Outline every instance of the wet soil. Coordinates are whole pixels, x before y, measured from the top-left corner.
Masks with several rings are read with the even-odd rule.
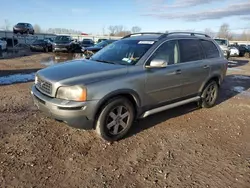
[[[234,63],[229,64],[228,74],[222,85],[217,105],[210,109],[198,109],[194,103],[166,111],[136,122],[127,137],[121,141],[110,144],[103,141],[92,131],[85,131],[75,129],[46,117],[34,107],[30,93],[31,82],[1,86],[0,87],[0,187],[66,187],[115,187],[134,187],[138,188],[153,187],[198,187],[222,188],[226,187],[239,188],[250,188],[250,96],[246,93],[250,93],[250,67],[249,60],[236,58]],[[0,70],[9,71],[39,69],[46,66],[40,62],[54,54],[36,54],[28,57],[24,57],[5,60],[0,60]]]

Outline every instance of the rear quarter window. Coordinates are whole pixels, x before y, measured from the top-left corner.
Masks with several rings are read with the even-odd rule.
[[[204,52],[206,56],[206,58],[210,59],[211,58],[215,58],[220,57],[219,51],[218,50],[216,46],[212,41],[202,40],[201,39],[201,43],[204,50]]]
[[[203,53],[201,49],[201,46],[198,40],[190,39],[182,39],[180,40],[179,40],[180,58],[180,62],[182,63],[186,62],[195,61],[203,59]]]

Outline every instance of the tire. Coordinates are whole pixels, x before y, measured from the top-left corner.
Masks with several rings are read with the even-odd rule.
[[[249,58],[250,58],[250,53],[248,52],[247,51],[244,55],[244,57]]]
[[[48,47],[45,47],[44,50],[44,52],[48,53],[49,51]]]
[[[205,87],[203,91],[201,96],[200,107],[205,108],[210,108],[214,106],[218,97],[219,89],[218,83],[216,81],[212,81],[208,83]]]
[[[98,117],[96,124],[96,131],[99,136],[103,139],[110,142],[119,140],[120,139],[124,137],[128,132],[132,125],[134,120],[135,114],[134,108],[131,102],[125,98],[114,98],[106,103],[104,107],[102,109]],[[108,129],[108,125],[110,125],[109,127]]]

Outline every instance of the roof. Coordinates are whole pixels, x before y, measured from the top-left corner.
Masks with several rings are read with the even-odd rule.
[[[126,38],[123,39],[125,40],[150,40],[154,41],[158,40],[161,35],[157,34],[149,34],[147,35],[143,35],[133,36]]]
[[[124,40],[151,40],[155,41],[160,40],[166,38],[170,39],[173,38],[196,38],[211,39],[211,37],[207,35],[202,33],[186,32],[173,32],[171,33],[137,33],[128,35],[122,38]]]

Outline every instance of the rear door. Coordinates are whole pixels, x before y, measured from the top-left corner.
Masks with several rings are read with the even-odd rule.
[[[199,90],[203,83],[209,75],[210,71],[210,67],[208,63],[205,59],[205,56],[203,52],[201,44],[199,40],[200,39],[179,39],[180,56],[181,72],[181,97],[186,98],[197,96],[199,92]]]

